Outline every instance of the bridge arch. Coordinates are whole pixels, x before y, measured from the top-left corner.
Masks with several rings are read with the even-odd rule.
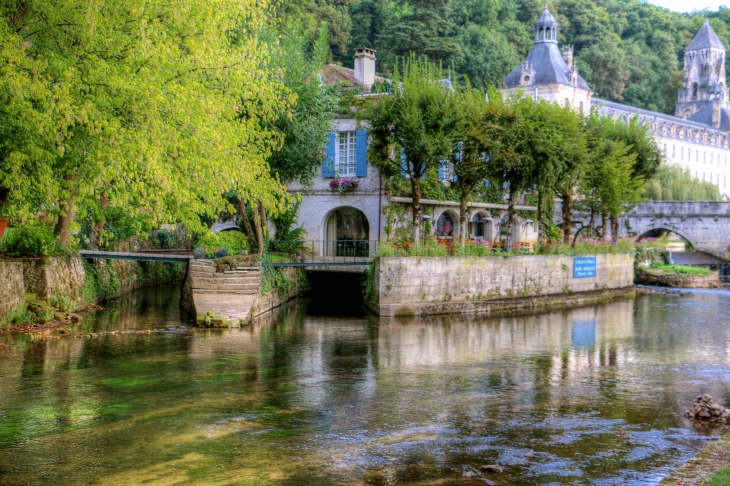
[[[659,225],[641,229],[636,232],[635,241],[639,242],[643,239],[650,237],[659,237],[665,233],[673,233],[681,238],[693,248],[695,248],[695,243],[683,234],[675,229],[671,228],[666,225]]]

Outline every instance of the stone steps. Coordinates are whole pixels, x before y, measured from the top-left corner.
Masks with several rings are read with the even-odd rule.
[[[258,295],[258,288],[254,291],[240,291],[224,290],[202,289],[193,289],[196,295],[217,294],[228,294],[232,295],[243,296],[247,295],[250,296],[254,296],[254,297]]]
[[[229,278],[207,277],[194,277],[194,287],[199,287],[203,288],[209,285],[233,285],[237,284],[254,285],[260,285],[262,279],[258,277],[235,277]]]
[[[260,274],[256,273],[242,273],[228,274],[216,273],[202,272],[192,271],[191,276],[195,279],[214,279],[220,281],[242,279],[242,278],[251,279],[256,279],[260,280]]]
[[[233,291],[251,291],[256,292],[260,289],[260,284],[200,284],[196,282],[193,285],[193,290],[210,290]]]

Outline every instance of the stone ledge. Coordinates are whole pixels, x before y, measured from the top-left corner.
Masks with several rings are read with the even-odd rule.
[[[635,287],[631,286],[622,288],[573,293],[546,295],[542,296],[524,297],[476,301],[408,303],[400,304],[383,304],[371,302],[366,303],[367,307],[376,314],[382,317],[418,317],[434,315],[462,314],[469,315],[498,315],[517,313],[528,313],[538,309],[550,307],[570,307],[583,305],[597,301],[623,297],[633,297],[635,293]]]

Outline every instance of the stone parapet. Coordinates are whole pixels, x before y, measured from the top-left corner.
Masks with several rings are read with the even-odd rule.
[[[633,289],[634,267],[634,256],[626,253],[576,257],[559,255],[509,257],[380,258],[375,263],[374,287],[378,296],[377,311],[381,316],[407,316],[456,313],[465,314],[489,313],[494,309],[504,310],[549,304],[557,300],[570,301],[610,297]],[[575,278],[574,273],[575,258],[595,258],[595,277]]]

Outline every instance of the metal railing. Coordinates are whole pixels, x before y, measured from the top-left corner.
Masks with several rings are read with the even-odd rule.
[[[373,240],[318,240],[310,241],[274,240],[269,242],[266,258],[275,266],[284,267],[289,266],[296,267],[366,265],[371,262],[377,246],[377,241]]]

